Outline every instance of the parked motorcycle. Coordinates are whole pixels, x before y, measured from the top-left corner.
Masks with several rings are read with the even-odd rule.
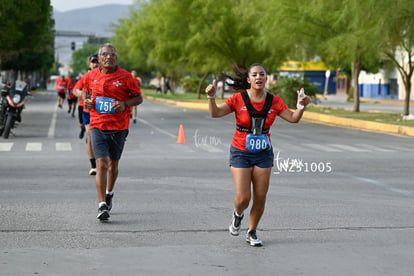
[[[18,80],[13,83],[9,82],[1,88],[0,115],[0,136],[2,135],[6,139],[8,139],[11,129],[16,127],[16,122],[21,122],[21,114],[24,107],[25,97],[30,94],[27,83],[23,81]]]

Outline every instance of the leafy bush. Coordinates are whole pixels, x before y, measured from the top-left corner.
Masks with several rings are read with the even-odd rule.
[[[181,81],[180,82],[183,87],[185,92],[188,93],[196,93],[197,91],[197,89],[201,80],[201,78],[197,77],[188,77],[181,79]],[[205,81],[204,82],[203,88],[207,87],[208,83],[209,82]]]
[[[304,87],[305,93],[311,100],[311,102],[317,102],[316,93],[320,93],[319,89],[315,86],[311,84],[307,78],[304,79],[300,77],[294,77],[290,78],[282,78],[278,80],[277,85],[273,86],[272,84],[269,88],[269,92],[273,94],[281,97],[283,101],[289,108],[296,109],[297,97],[297,91]]]

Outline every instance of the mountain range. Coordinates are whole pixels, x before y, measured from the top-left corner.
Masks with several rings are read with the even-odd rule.
[[[65,12],[60,12],[56,10],[53,11],[53,16],[55,20],[55,31],[75,31],[83,33],[91,33],[99,37],[112,37],[111,25],[117,23],[120,18],[128,17],[129,13],[129,5],[113,4],[109,4],[90,8],[85,8],[67,11]]]

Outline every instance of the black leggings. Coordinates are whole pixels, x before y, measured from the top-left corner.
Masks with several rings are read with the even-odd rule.
[[[78,117],[79,123],[83,125],[83,106],[79,106],[78,104]]]

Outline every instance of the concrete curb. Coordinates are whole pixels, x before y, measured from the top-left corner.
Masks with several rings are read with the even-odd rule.
[[[353,128],[370,131],[376,132],[396,134],[401,135],[410,136],[414,137],[414,128],[410,127],[394,125],[382,123],[366,121],[362,120],[345,118],[306,111],[303,116],[303,119],[310,122],[331,125],[336,126]]]
[[[310,122],[341,127],[346,127],[375,132],[386,133],[392,134],[409,136],[414,137],[414,128],[410,127],[394,125],[382,123],[353,119],[346,118],[328,115],[312,112],[306,111],[303,116],[303,120]],[[178,101],[167,99],[163,99],[144,95],[144,98],[148,100],[161,103],[179,107],[183,108],[203,110],[208,110],[208,106],[207,102]]]

